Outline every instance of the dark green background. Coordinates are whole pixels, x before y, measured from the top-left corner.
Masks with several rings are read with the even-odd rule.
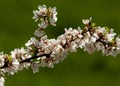
[[[15,48],[19,48],[23,46],[27,41],[30,37],[34,36],[33,33],[36,28],[37,28],[37,24],[32,20],[33,13],[32,15],[32,10],[36,9],[39,4],[41,5],[45,4],[49,6],[55,6],[57,7],[58,15],[58,19],[57,26],[55,27],[51,27],[47,28],[46,33],[48,34],[49,38],[55,38],[59,35],[63,33],[64,33],[64,28],[74,27],[74,28],[79,26],[83,27],[83,25],[81,21],[83,18],[87,18],[92,17],[94,22],[101,26],[107,26],[115,29],[115,30],[119,35],[120,33],[120,0],[0,0],[0,51],[5,51],[3,52],[8,53]],[[6,79],[6,86],[120,86],[120,56],[119,54],[116,58],[108,56],[102,56],[101,52],[99,52],[92,54],[91,55],[86,52],[81,51],[83,50],[78,50],[78,52],[69,54],[66,59],[62,62],[56,65],[53,69],[47,68],[40,68],[40,72],[35,74],[32,73],[31,69],[26,70],[26,69],[18,73],[13,76],[7,76]]]

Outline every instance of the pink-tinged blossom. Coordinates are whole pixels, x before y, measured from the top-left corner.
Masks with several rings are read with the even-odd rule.
[[[38,6],[38,10],[34,10],[33,13],[34,14],[33,19],[35,19],[35,21],[38,21],[40,18],[40,22],[41,21],[38,25],[39,28],[33,33],[38,37],[42,37],[44,34],[44,33],[43,29],[44,31],[45,27],[46,29],[49,24],[53,26],[56,26],[57,18],[57,14],[56,7],[51,8],[50,6],[48,9],[46,5],[42,5],[44,6]]]
[[[84,51],[89,51],[87,52],[91,54],[94,53],[96,51],[96,47],[95,47],[94,43],[89,43],[84,46]]]
[[[44,29],[47,28],[48,25],[56,26],[57,18],[57,14],[56,9],[55,7],[51,8],[50,6],[48,9],[46,5],[42,5],[44,6],[38,6],[38,10],[33,11],[34,16],[33,17],[34,20],[36,21],[40,20],[40,23],[38,24],[38,28],[34,33],[36,37],[31,37],[25,45],[25,48],[15,49],[9,54],[0,53],[0,86],[4,86],[4,81],[5,83],[4,76],[7,73],[11,75],[12,75],[25,68],[27,68],[31,67],[33,71],[33,73],[39,72],[39,67],[46,67],[53,68],[55,64],[57,64],[65,59],[68,53],[72,52],[76,52],[78,48],[82,49],[90,54],[95,52],[96,51],[102,51],[102,54],[108,56],[110,55],[116,57],[119,53],[120,55],[120,38],[118,35],[116,38],[116,34],[113,30],[106,27],[94,26],[91,18],[89,19],[83,19],[82,21],[85,26],[82,30],[80,27],[74,29],[71,27],[67,29],[66,27],[65,29],[65,33],[64,33],[56,38],[57,39],[49,39],[45,33],[44,34]]]
[[[48,10],[46,6],[46,5],[41,6],[40,4],[38,7],[38,10],[34,10],[33,13],[34,14],[33,19],[35,19],[35,21],[39,21],[37,20],[42,16],[47,16]]]

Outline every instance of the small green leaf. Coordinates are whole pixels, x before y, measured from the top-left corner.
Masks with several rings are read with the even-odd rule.
[[[105,27],[106,31],[109,32],[110,32],[110,29],[107,27]]]
[[[95,27],[96,24],[94,23],[92,23],[92,27]]]
[[[10,62],[12,61],[12,57],[10,56],[9,55],[7,60]]]

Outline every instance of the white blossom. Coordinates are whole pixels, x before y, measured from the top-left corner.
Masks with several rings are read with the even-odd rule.
[[[28,69],[31,65],[31,63],[29,62],[23,62],[25,63],[21,63],[19,66],[19,69],[20,71],[24,69],[24,68]]]
[[[88,51],[89,54],[90,52],[90,54],[96,51],[96,47],[95,47],[94,43],[88,43],[90,44],[86,44],[84,47],[84,51]]]
[[[22,57],[26,52],[26,51],[23,47],[20,49],[14,49],[14,51],[11,51],[11,56],[14,60],[15,59]]]
[[[32,62],[31,65],[31,67],[33,71],[33,73],[39,72],[39,70],[40,64],[35,62]]]
[[[91,36],[90,39],[91,42],[96,42],[97,38],[95,36]]]
[[[65,35],[61,35],[57,38],[58,40],[58,42],[62,45],[66,44],[66,42]]]
[[[48,24],[48,22],[43,20],[42,19],[41,23],[38,24],[38,27],[43,29],[46,28],[47,28]]]
[[[0,77],[0,86],[4,86],[5,78],[1,76]]]
[[[24,45],[27,47],[36,46],[34,47],[39,47],[39,41],[34,37],[30,38],[30,40]]]
[[[40,28],[38,28],[34,33],[34,35],[38,37],[42,37],[44,35],[44,31]]]
[[[99,33],[104,34],[106,33],[106,31],[105,27],[102,27],[98,26],[96,30],[97,34],[101,34]]]
[[[36,22],[38,20],[40,16],[47,16],[47,12],[48,12],[46,5],[41,6],[40,4],[38,7],[38,10],[34,10],[33,13],[34,14],[33,19],[35,19]]]
[[[92,37],[96,39],[94,41],[98,39],[99,39],[99,34],[100,33],[96,32],[92,34],[94,35]]]
[[[46,5],[42,5],[44,6],[38,6],[38,10],[34,10],[33,13],[34,14],[33,19],[35,19],[35,21],[38,21],[39,18],[41,21],[38,25],[40,29],[41,28],[43,29],[46,28],[50,23],[50,25],[55,26],[56,26],[57,18],[57,14],[56,7],[51,8],[50,6],[48,9]],[[35,35],[39,37],[38,33],[35,33]],[[36,30],[36,32],[37,32],[37,31]]]
[[[97,42],[96,41],[95,46],[97,50],[97,51],[104,50],[104,46],[101,42]]]
[[[115,41],[116,43],[117,48],[120,49],[120,37],[118,37],[120,36],[116,37]]]
[[[49,18],[50,22],[51,25],[56,26],[56,24],[55,24],[57,21],[57,16],[56,7],[52,7],[54,8],[49,8],[50,16]]]
[[[91,22],[92,18],[91,16],[90,19],[84,19],[82,20],[83,24],[87,25]]]
[[[77,52],[78,45],[74,42],[71,42],[71,46],[70,51],[73,52]]]
[[[1,52],[0,55],[0,67],[1,67],[5,64],[5,60],[3,52]]]
[[[53,68],[54,66],[53,62],[51,57],[42,57],[42,59],[40,65],[41,67],[45,67],[46,66],[50,68]]]
[[[112,29],[109,31],[111,32],[106,34],[106,39],[109,41],[107,42],[111,42],[114,38],[116,35],[117,34],[113,32],[113,29]]]
[[[8,73],[12,75],[17,72],[18,72],[19,68],[19,61],[17,59],[12,61],[12,65],[8,68],[6,69]]]
[[[53,53],[58,57],[61,56],[62,52],[64,52],[64,50],[62,46],[58,44],[58,45],[55,46],[52,52]]]

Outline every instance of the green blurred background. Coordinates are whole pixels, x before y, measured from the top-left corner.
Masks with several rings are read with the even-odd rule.
[[[81,21],[83,18],[87,18],[92,17],[94,22],[101,26],[107,26],[115,29],[115,30],[119,35],[120,33],[120,0],[0,0],[0,51],[5,51],[3,52],[8,53],[15,48],[19,48],[23,46],[27,41],[30,37],[34,36],[33,33],[36,28],[37,28],[37,24],[32,20],[33,13],[32,15],[32,10],[37,9],[38,4],[42,5],[45,4],[48,6],[55,6],[57,7],[58,15],[58,19],[57,26],[55,27],[49,27],[46,31],[47,35],[48,33],[49,38],[55,38],[61,34],[64,33],[64,28],[74,27],[75,28],[79,26],[83,27],[83,25]],[[120,86],[120,55],[119,55],[115,58],[114,58],[110,56],[102,56],[101,52],[99,52],[92,54],[91,55],[86,52],[81,51],[83,50],[78,50],[78,52],[69,54],[66,59],[62,62],[56,65],[53,69],[47,68],[40,68],[40,72],[35,74],[33,74],[31,69],[26,69],[18,73],[13,76],[7,76],[5,85],[8,86]]]

